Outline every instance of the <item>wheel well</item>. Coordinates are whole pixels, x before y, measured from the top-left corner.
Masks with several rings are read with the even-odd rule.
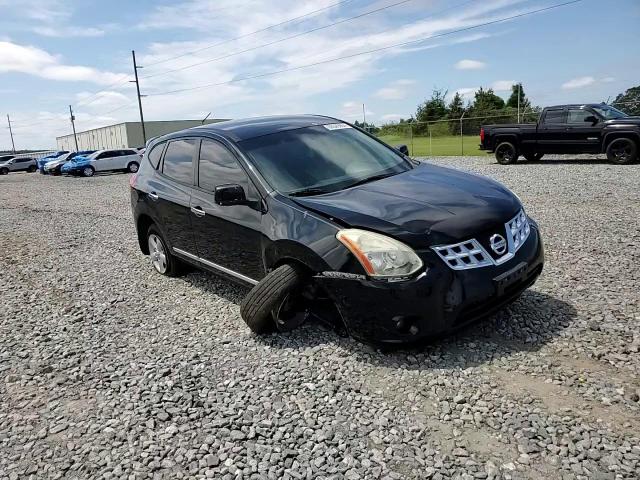
[[[153,220],[147,215],[144,214],[139,217],[136,225],[139,245],[141,250],[145,255],[149,255],[149,249],[146,237],[149,227],[154,224]]]
[[[635,142],[636,146],[640,149],[640,136],[629,132],[617,132],[615,133],[611,133],[606,136],[604,140],[603,148],[603,152],[605,152],[609,145],[615,140],[622,138],[626,138],[631,140]]]
[[[516,136],[508,135],[503,135],[495,138],[494,143],[494,150],[501,143],[505,142],[509,142],[513,144],[517,151],[518,149],[517,138]]]

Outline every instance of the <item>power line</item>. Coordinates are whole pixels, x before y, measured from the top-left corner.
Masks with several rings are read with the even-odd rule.
[[[295,34],[276,40],[242,50],[237,51],[217,57],[212,59],[206,60],[185,66],[145,76],[140,78],[146,79],[164,75],[188,69],[205,64],[232,57],[244,53],[252,51],[306,35],[328,28],[360,18],[404,4],[408,3],[415,0],[402,0],[395,3],[366,12],[322,26],[309,30]]]
[[[327,6],[299,16],[277,23],[249,33],[238,36],[210,45],[203,47],[155,62],[147,64],[147,67],[151,67],[160,64],[164,63],[187,56],[222,45],[259,33],[308,17],[313,16],[318,13],[332,8],[339,5],[352,2],[354,0],[343,0]]]
[[[201,85],[152,94],[148,96],[161,96],[207,88],[217,86],[225,85],[247,80],[261,78],[303,69],[369,54],[424,42],[424,41],[446,36],[487,26],[523,17],[582,2],[584,0],[573,0],[552,5],[538,9],[478,24],[433,35],[410,41],[390,45],[352,54],[289,68],[237,78],[227,81]]]

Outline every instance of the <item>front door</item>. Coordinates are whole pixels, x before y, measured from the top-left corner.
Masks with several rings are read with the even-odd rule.
[[[596,114],[586,109],[574,108],[567,109],[567,124],[566,131],[567,141],[570,145],[571,153],[599,153],[600,151],[602,124]],[[593,122],[595,118],[597,122]]]
[[[262,216],[260,195],[232,152],[220,142],[204,138],[201,143],[196,185],[193,190],[191,201],[192,222],[199,256],[212,268],[242,279],[259,280],[264,276],[264,270],[261,249],[261,224]],[[223,185],[240,185],[244,189],[247,200],[247,205],[233,205],[221,206],[215,202],[215,188]]]
[[[566,111],[562,108],[556,109],[547,109],[538,126],[538,153],[555,153],[557,154],[568,153],[566,134]]]

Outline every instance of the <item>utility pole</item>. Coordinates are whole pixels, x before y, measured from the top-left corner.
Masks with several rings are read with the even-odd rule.
[[[7,114],[7,118],[10,134],[12,145],[12,150],[14,154],[16,153],[14,140],[13,137],[11,123],[9,114]]]
[[[75,126],[75,117],[73,113],[71,105],[69,105],[70,118],[72,126],[75,143],[76,151],[77,153],[79,150],[77,136]]]
[[[363,102],[362,106],[363,110],[363,128],[366,130],[364,131],[369,131],[367,130],[366,119],[366,112],[365,105]]]
[[[517,108],[517,116],[518,120],[517,122],[519,125],[520,121],[520,107],[521,89],[521,82],[519,82],[518,85],[518,89]]]
[[[138,66],[136,62],[135,52],[136,51],[132,50],[132,55],[134,71],[136,85],[140,116],[142,130],[143,140],[144,145],[146,145],[146,134],[143,113],[141,98],[143,97],[140,93],[140,89],[138,75],[138,69],[143,68],[142,66]]]

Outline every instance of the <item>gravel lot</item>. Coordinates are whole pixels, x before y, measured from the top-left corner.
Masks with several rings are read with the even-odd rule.
[[[541,225],[548,259],[539,282],[505,311],[450,338],[416,350],[382,353],[313,324],[293,332],[260,338],[252,335],[239,316],[239,303],[246,291],[206,273],[193,273],[177,280],[158,276],[138,248],[131,219],[127,175],[106,175],[88,179],[12,174],[0,178],[0,479],[37,478],[237,478],[538,479],[640,479],[640,249],[640,165],[621,167],[590,159],[499,166],[489,157],[430,159],[497,178],[515,191]]]

